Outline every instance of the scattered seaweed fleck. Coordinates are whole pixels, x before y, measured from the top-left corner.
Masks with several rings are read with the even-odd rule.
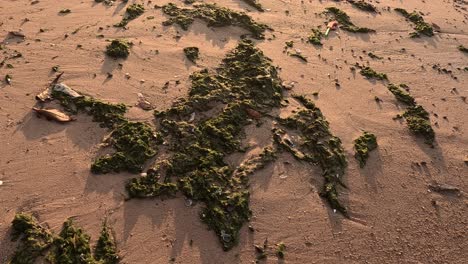
[[[312,29],[312,33],[310,34],[308,38],[308,42],[314,45],[320,46],[324,45],[321,42],[321,40],[324,35],[319,29]]]
[[[361,136],[354,141],[354,146],[356,153],[355,152],[355,157],[359,162],[361,168],[363,168],[364,167],[369,156],[369,152],[377,148],[377,139],[375,135],[371,133],[367,132],[364,132]]]
[[[327,7],[325,13],[333,16],[335,20],[337,20],[340,25],[340,28],[346,31],[347,31],[355,33],[371,33],[376,31],[374,30],[369,28],[363,27],[359,27],[355,25],[351,21],[349,16],[343,11],[335,7]]]
[[[303,61],[304,62],[308,62],[307,58],[300,53],[296,52],[292,53],[288,53],[289,55],[289,56],[298,58],[299,59]]]
[[[408,13],[405,9],[399,8],[395,8],[394,10],[402,15],[409,20],[415,24],[415,32],[410,33],[410,36],[414,38],[415,37],[420,37],[421,34],[425,35],[430,37],[434,35],[433,28],[433,27],[424,21],[424,19],[418,12],[414,11],[412,13]]]
[[[286,245],[282,242],[280,242],[277,246],[276,255],[279,257],[277,258],[283,259],[285,256]]]
[[[379,60],[383,59],[383,57],[373,54],[375,53],[370,52],[369,51],[368,56],[373,59],[378,59]]]
[[[196,18],[205,21],[209,27],[239,26],[251,32],[256,39],[263,39],[265,30],[270,28],[267,25],[255,22],[250,16],[243,12],[237,12],[227,8],[221,7],[215,4],[209,4],[205,3],[199,4],[194,4],[192,8],[178,8],[174,3],[170,3],[163,6],[162,9],[165,14],[170,16],[170,18],[162,24],[166,26],[176,24],[180,26],[184,30],[188,30],[189,26],[193,23]]]
[[[111,43],[106,48],[106,54],[111,57],[116,58],[127,58],[129,54],[130,44],[128,41],[121,39],[115,39],[111,41]]]
[[[197,47],[187,47],[183,49],[185,55],[191,62],[196,63],[199,57],[199,48]]]

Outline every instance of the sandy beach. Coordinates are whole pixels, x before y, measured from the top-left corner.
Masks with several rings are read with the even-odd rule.
[[[282,0],[259,0],[263,12],[240,0],[196,1],[191,5],[178,0],[172,1],[177,7],[191,9],[202,3],[213,3],[236,12],[245,12],[254,21],[268,26],[261,38],[241,26],[208,26],[207,22],[196,17],[185,31],[178,24],[162,25],[172,17],[162,10],[171,1],[108,1],[0,0],[0,160],[0,263],[9,263],[22,241],[12,241],[12,222],[18,212],[32,214],[42,226],[57,235],[69,217],[91,237],[91,247],[96,244],[104,219],[112,230],[121,263],[332,263],[465,263],[468,258],[468,74],[468,52],[459,47],[468,47],[468,2],[461,0],[366,1],[376,7],[377,12],[368,12],[357,8],[348,1]],[[278,104],[248,108],[249,122],[235,138],[240,140],[241,149],[222,152],[224,164],[234,170],[269,146],[277,150],[276,159],[253,171],[239,188],[250,193],[248,205],[251,213],[236,236],[230,237],[224,249],[217,230],[209,230],[201,213],[209,201],[188,196],[180,186],[175,195],[130,200],[126,185],[131,178],[140,177],[140,172],[126,171],[97,174],[91,171],[91,165],[98,157],[114,151],[112,147],[103,147],[103,139],[109,136],[116,126],[105,128],[84,112],[70,113],[56,100],[40,104],[35,97],[50,85],[57,75],[63,73],[59,80],[81,94],[106,102],[126,105],[125,121],[144,123],[159,133],[161,118],[155,117],[154,112],[170,109],[180,98],[188,98],[193,85],[191,74],[207,69],[216,77],[215,71],[244,38],[251,40],[253,49],[263,52],[266,66],[271,58],[270,73],[277,69],[278,77],[267,76],[281,85],[282,94]],[[303,95],[315,104],[329,125],[329,133],[341,141],[340,147],[347,161],[340,183],[336,182],[340,202],[347,210],[345,215],[320,194],[327,182],[325,165],[319,166],[297,158],[274,141],[273,127],[283,128],[292,138],[291,146],[307,154],[304,141],[309,135],[303,131],[289,130],[278,121],[306,108],[292,95]],[[376,32],[355,33],[344,30],[342,22],[316,45],[307,41],[315,29],[324,34],[328,21],[340,20],[325,11],[330,6],[346,12],[355,26],[370,28]],[[420,105],[428,114],[428,124],[436,134],[432,142],[410,131],[404,111]],[[361,168],[355,157],[355,141],[365,131],[375,134],[378,145]],[[210,110],[195,110],[191,121],[203,133],[203,120],[208,120],[234,101],[227,97]],[[142,173],[175,152],[167,143],[178,139],[174,134],[169,137],[164,136],[156,154],[144,163]],[[409,12],[417,11],[434,33],[411,38],[416,24],[394,9],[403,8]],[[56,108],[73,117],[74,121],[61,123],[38,117],[32,107]],[[128,57],[116,59],[106,54],[106,47],[116,38],[131,42]],[[128,16],[127,7],[141,3],[145,12],[132,19],[123,27],[114,26]],[[387,86],[391,84],[406,84],[398,89],[415,100],[408,107]],[[198,47],[200,56],[194,63],[183,54],[186,47]],[[365,67],[386,75],[386,79],[362,76]],[[139,94],[148,102],[151,110],[138,106]],[[230,65],[218,76],[243,77],[236,72],[229,76]],[[277,253],[281,244],[285,246],[283,257]],[[50,263],[40,256],[35,263]],[[260,254],[256,246],[262,246],[267,245]],[[231,210],[228,205],[224,211],[228,216]],[[174,163],[174,171],[183,164]],[[177,176],[171,180],[179,185]]]

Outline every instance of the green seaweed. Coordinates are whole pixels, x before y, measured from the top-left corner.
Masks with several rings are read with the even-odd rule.
[[[373,13],[376,13],[377,11],[376,7],[373,5],[365,1],[361,0],[348,0],[349,3],[351,3],[351,5],[361,10]]]
[[[320,46],[324,45],[321,42],[321,40],[324,35],[319,29],[312,29],[312,33],[309,36],[307,41],[312,44],[315,45]]]
[[[375,135],[371,133],[367,132],[364,132],[361,136],[354,141],[355,154],[355,158],[359,161],[360,167],[363,168],[364,167],[369,156],[369,152],[377,148],[377,139]]]
[[[458,48],[459,51],[466,53],[468,53],[468,48],[464,47],[463,45],[459,45]]]
[[[64,264],[115,264],[119,262],[115,242],[111,239],[108,226],[104,223],[102,231],[96,247],[95,253],[96,259],[91,253],[90,240],[90,236],[84,233],[81,229],[74,226],[73,222],[70,218],[65,222],[59,235],[54,235],[46,228],[42,227],[32,215],[24,213],[17,213],[12,223],[13,231],[12,235],[14,239],[21,238],[16,250],[9,263],[14,264],[28,264],[37,263],[37,259],[41,257],[42,263],[47,262],[53,264],[57,263]]]
[[[90,236],[83,232],[81,228],[76,227],[71,219],[68,219],[63,225],[62,231],[60,232],[59,236],[55,238],[53,243],[54,247],[52,250],[51,254],[48,255],[48,259],[51,263],[76,264],[86,264],[95,262],[91,253],[90,240]]]
[[[369,79],[385,80],[389,80],[388,79],[387,75],[383,73],[379,73],[374,70],[371,68],[367,66],[362,68],[361,69],[360,74]]]
[[[429,114],[421,105],[415,105],[410,107],[404,112],[402,116],[406,119],[407,124],[411,132],[412,132],[416,135],[422,136],[425,139],[425,143],[432,146],[435,139],[435,133],[430,123]]]
[[[14,240],[20,239],[21,241],[11,260],[11,264],[30,264],[35,263],[36,258],[42,255],[49,249],[53,241],[53,236],[49,231],[38,223],[36,218],[29,214],[21,213],[17,213],[12,222],[13,231],[12,234]]]
[[[249,159],[236,169],[225,162],[224,158],[229,154],[242,151],[241,142],[245,126],[252,123],[248,111],[268,112],[274,107],[279,107],[282,99],[282,87],[277,70],[265,56],[254,45],[252,41],[243,39],[235,49],[227,54],[220,67],[213,72],[206,70],[193,73],[190,77],[192,83],[188,98],[175,102],[171,108],[161,112],[154,112],[161,129],[161,133],[167,138],[170,155],[166,161],[160,162],[143,177],[132,179],[126,187],[132,197],[143,197],[165,195],[172,195],[178,190],[188,198],[204,204],[200,217],[217,235],[225,250],[229,250],[237,243],[240,228],[250,218],[248,182],[248,175],[259,169],[275,159],[274,149],[266,148],[259,156]],[[193,114],[206,117],[187,122]],[[209,117],[202,113],[210,111]],[[215,106],[222,108],[217,110]]]
[[[259,0],[241,0],[244,2],[253,7],[257,9],[258,11],[263,12],[264,10],[262,6],[258,1]]]
[[[379,59],[379,60],[383,59],[383,57],[373,54],[375,53],[369,52],[368,55],[370,58],[375,59]]]
[[[153,157],[156,153],[155,145],[158,141],[158,136],[149,125],[141,122],[133,122],[125,121],[114,129],[109,138],[108,142],[116,151],[112,154],[108,154],[98,158],[94,162],[91,167],[91,171],[96,174],[103,174],[111,172],[115,172],[126,171],[135,173],[137,172],[141,172],[146,161]]]
[[[416,104],[415,99],[407,92],[403,89],[406,86],[402,84],[401,84],[398,86],[394,84],[389,84],[387,87],[392,94],[394,95],[397,100],[401,102],[410,106],[412,106]]]
[[[329,125],[319,108],[310,100],[304,96],[300,95],[293,95],[293,97],[301,103],[306,109],[300,110],[289,117],[279,119],[279,123],[287,128],[297,130],[301,133],[301,137],[303,142],[300,146],[296,146],[291,142],[285,141],[281,139],[281,135],[284,131],[275,130],[275,142],[293,154],[297,159],[302,160],[319,165],[322,170],[324,179],[324,186],[321,192],[321,196],[325,198],[332,208],[340,212],[347,217],[347,209],[338,201],[338,185],[343,185],[341,179],[345,172],[347,165],[346,157],[340,139],[332,134],[330,130]]]
[[[114,237],[112,235],[110,227],[107,225],[106,221],[104,221],[100,235],[100,236],[95,247],[94,253],[94,257],[98,262],[108,264],[114,264],[118,263],[120,259],[118,255],[117,249]]]
[[[140,16],[145,12],[145,9],[143,5],[139,4],[133,4],[129,6],[128,6],[126,10],[126,12],[123,18],[120,23],[113,25],[116,27],[125,27],[130,21],[135,19]]]
[[[75,113],[82,111],[93,117],[93,121],[100,123],[100,127],[106,127],[113,130],[106,142],[116,150],[113,154],[107,154],[96,159],[91,166],[91,172],[98,174],[103,174],[111,172],[129,171],[130,172],[141,172],[146,161],[153,157],[156,153],[156,145],[161,143],[160,135],[153,130],[149,125],[141,122],[133,122],[129,121],[124,117],[127,107],[122,104],[113,104],[104,102],[87,96],[72,98],[61,92],[54,91],[51,96],[60,102],[66,109]]]
[[[425,22],[424,19],[418,12],[414,11],[411,13],[407,12],[405,9],[399,8],[395,8],[394,10],[402,15],[409,20],[415,24],[415,32],[411,33],[410,34],[411,37],[418,37],[422,34],[430,37],[434,35],[433,29],[432,26]]]
[[[197,47],[187,47],[183,49],[185,55],[191,62],[196,63],[199,57],[199,48]]]
[[[238,12],[213,4],[208,4],[206,3],[193,5],[193,8],[178,8],[174,3],[170,3],[162,7],[163,12],[170,17],[170,18],[162,24],[166,26],[176,24],[180,26],[184,30],[188,30],[189,26],[193,23],[195,19],[200,19],[207,23],[208,27],[214,27],[237,26],[245,29],[251,32],[256,39],[263,39],[265,30],[270,28],[267,25],[255,22],[250,16],[243,12]]]
[[[276,255],[279,257],[277,258],[283,259],[285,256],[286,245],[282,242],[280,242],[277,246]]]
[[[289,56],[298,58],[299,59],[303,61],[304,62],[308,62],[307,58],[301,54],[297,52],[293,53],[289,53],[288,52]]]
[[[130,44],[130,43],[125,40],[119,39],[115,39],[111,41],[111,43],[106,48],[106,54],[111,57],[116,58],[127,58],[129,54]]]
[[[363,27],[359,27],[352,23],[349,16],[343,11],[335,7],[330,7],[326,8],[326,14],[329,14],[333,16],[335,20],[337,20],[340,25],[340,28],[346,31],[352,32],[355,33],[371,33],[376,31],[374,30],[369,28]]]

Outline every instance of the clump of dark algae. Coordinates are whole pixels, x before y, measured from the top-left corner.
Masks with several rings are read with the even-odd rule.
[[[403,84],[398,85],[398,86],[394,84],[389,84],[387,87],[389,90],[395,97],[398,101],[405,104],[409,106],[414,106],[416,103],[414,98],[406,91],[403,89],[407,86]]]
[[[115,39],[111,41],[111,42],[106,48],[106,54],[111,57],[116,58],[124,58],[124,59],[128,57],[129,53],[130,46],[131,44],[125,40],[119,39]]]
[[[351,20],[349,16],[343,11],[335,7],[329,7],[327,8],[326,9],[325,14],[332,16],[333,20],[335,20],[339,22],[340,28],[346,31],[354,33],[372,33],[376,31],[374,30],[369,28],[356,26]]]
[[[249,5],[257,9],[258,11],[263,12],[264,10],[262,6],[259,2],[258,0],[241,0],[243,1]]]
[[[430,123],[429,114],[422,106],[418,105],[414,105],[406,109],[407,110],[403,113],[403,117],[405,118],[410,131],[416,135],[422,136],[425,140],[425,143],[432,146],[435,139],[435,133]]]
[[[112,130],[107,141],[116,151],[113,155],[98,158],[91,167],[94,173],[103,173],[126,170],[132,172],[140,171],[147,159],[156,155],[156,145],[164,140],[165,156],[158,159],[146,174],[132,179],[128,182],[126,188],[131,198],[166,197],[174,197],[178,191],[186,196],[187,200],[196,201],[203,204],[200,217],[217,235],[224,249],[229,251],[238,241],[239,230],[250,218],[248,179],[250,175],[276,160],[276,153],[282,149],[278,143],[266,146],[260,154],[247,159],[238,166],[226,164],[225,158],[234,153],[244,152],[241,142],[245,135],[245,127],[253,123],[255,119],[271,116],[272,110],[280,107],[283,99],[282,93],[284,88],[277,69],[267,57],[249,40],[242,40],[236,48],[227,54],[219,68],[212,70],[201,70],[190,75],[191,85],[187,98],[178,99],[169,109],[162,111],[154,111],[159,134],[155,133],[147,124],[129,121],[124,117],[125,105],[105,103],[89,97],[70,98],[64,94],[56,92],[52,96],[70,111],[84,112],[92,115],[95,121]],[[314,131],[311,135],[304,133],[305,137],[315,140],[316,144],[310,143],[311,164],[319,164],[323,170],[326,181],[322,194],[329,202],[332,207],[345,214],[346,210],[338,201],[337,187],[343,174],[346,163],[339,139],[333,136],[328,129],[328,124],[316,107],[304,111],[312,116],[299,116],[319,126],[309,124]]]
[[[348,0],[349,3],[353,6],[361,10],[368,12],[375,13],[377,12],[377,8],[373,5],[363,0]]]
[[[323,44],[322,45],[321,41],[324,35],[319,29],[312,29],[312,33],[309,36],[307,40],[310,43],[317,46],[322,46]]]
[[[100,127],[105,127],[111,129],[111,134],[106,140],[106,144],[113,147],[115,151],[114,153],[105,155],[96,159],[91,166],[92,172],[98,174],[113,172],[127,171],[133,173],[142,172],[145,162],[157,154],[156,145],[160,143],[161,139],[159,133],[156,133],[150,125],[142,122],[134,122],[127,120],[124,116],[128,108],[123,104],[114,104],[101,101],[88,96],[78,97],[73,98],[62,92],[53,90],[52,97],[57,100],[69,111],[74,113],[83,112],[93,117],[93,121],[100,123]]]
[[[38,223],[36,218],[29,214],[23,213],[17,213],[12,223],[13,232],[12,233],[14,240],[21,239],[14,254],[9,263],[14,264],[31,264],[35,263],[39,260],[43,263],[49,263],[53,264],[58,263],[89,264],[115,264],[119,262],[119,256],[118,256],[115,242],[110,232],[110,228],[104,223],[101,235],[96,246],[94,257],[92,254],[90,244],[90,236],[83,232],[81,228],[76,227],[70,218],[64,223],[61,231],[58,235],[54,234],[48,229],[42,226]]]
[[[395,8],[394,10],[415,24],[414,28],[415,32],[410,33],[410,36],[414,38],[416,37],[420,37],[421,35],[422,34],[430,37],[434,35],[433,28],[432,26],[427,23],[424,19],[418,12],[414,11],[410,13],[404,9],[400,8]]]
[[[285,118],[279,118],[279,123],[286,128],[298,131],[301,137],[301,143],[295,143],[286,137],[286,132],[282,129],[274,129],[274,139],[277,145],[282,149],[291,152],[296,159],[305,161],[319,166],[322,170],[322,175],[324,178],[324,185],[320,194],[330,205],[334,209],[340,212],[345,216],[349,216],[346,209],[338,199],[338,185],[344,186],[341,180],[345,173],[347,162],[344,150],[340,139],[332,134],[328,123],[320,110],[312,101],[305,97],[300,95],[293,95],[293,97],[301,103],[306,108],[296,112],[292,116]]]
[[[120,23],[113,25],[116,27],[125,27],[130,21],[135,19],[140,16],[145,12],[144,6],[140,4],[133,4],[128,7],[127,8],[123,18]]]
[[[162,11],[171,18],[164,22],[163,25],[167,26],[175,24],[179,25],[184,30],[188,30],[189,26],[193,23],[195,19],[199,19],[207,23],[208,27],[214,27],[237,26],[248,30],[256,39],[264,39],[264,32],[269,28],[267,25],[256,22],[244,12],[237,12],[230,9],[213,4],[202,3],[193,5],[193,8],[178,8],[174,3],[170,3],[163,6]]]
[[[197,47],[185,47],[183,51],[188,60],[189,60],[195,64],[199,57],[199,48]]]
[[[384,80],[388,80],[388,78],[386,74],[377,72],[373,69],[370,67],[366,66],[361,68],[360,74],[365,77],[369,79]]]
[[[364,132],[361,136],[354,141],[355,154],[355,158],[357,159],[359,163],[361,168],[363,168],[364,167],[369,156],[369,152],[377,148],[378,145],[376,136],[373,134],[368,132]]]

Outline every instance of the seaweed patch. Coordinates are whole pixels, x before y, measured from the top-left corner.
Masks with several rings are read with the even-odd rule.
[[[408,108],[403,114],[403,116],[405,119],[411,132],[417,135],[421,136],[425,139],[425,143],[432,146],[435,139],[435,133],[430,123],[429,114],[421,105],[415,105]]]
[[[213,4],[194,4],[192,8],[178,8],[174,3],[170,3],[163,6],[162,11],[171,18],[162,23],[166,26],[176,24],[180,26],[184,30],[188,30],[189,26],[193,23],[195,19],[200,19],[207,23],[208,27],[214,27],[237,26],[245,29],[251,32],[256,39],[264,39],[264,32],[269,28],[267,25],[256,22],[244,12],[237,12],[230,9]]]
[[[187,47],[183,49],[185,55],[191,62],[196,63],[199,57],[199,48],[197,47]]]
[[[29,214],[23,213],[17,213],[12,223],[13,231],[13,239],[21,238],[16,251],[11,259],[10,264],[29,264],[36,263],[38,259],[50,263],[86,263],[90,264],[94,263],[111,264],[115,264],[119,262],[119,258],[114,240],[110,233],[110,229],[104,223],[95,251],[95,256],[92,255],[90,244],[90,236],[83,232],[81,228],[76,227],[70,218],[64,223],[60,233],[56,235],[46,228],[39,225],[36,218]]]
[[[420,37],[421,34],[425,35],[430,37],[434,35],[433,28],[432,26],[425,22],[423,17],[418,13],[414,10],[411,14],[404,9],[400,8],[395,8],[394,10],[402,15],[409,20],[415,24],[415,32],[410,33],[410,36],[414,38],[415,37]]]
[[[262,6],[259,2],[258,0],[241,0],[243,1],[249,5],[257,9],[258,11],[263,12],[264,10]]]
[[[401,84],[398,86],[394,84],[389,84],[387,87],[389,90],[395,97],[398,101],[410,106],[412,106],[416,104],[415,99],[407,92],[403,89],[408,86]]]
[[[375,135],[371,133],[367,132],[364,132],[361,136],[354,141],[355,154],[355,158],[357,159],[359,163],[361,168],[363,168],[364,167],[369,156],[369,152],[377,148],[377,139]]]
[[[373,5],[365,1],[361,0],[348,0],[349,3],[353,6],[361,10],[373,13],[376,13],[377,11],[376,7]]]
[[[114,104],[103,102],[88,96],[72,97],[65,93],[54,90],[51,96],[57,100],[69,111],[76,113],[80,111],[84,112],[93,117],[93,121],[99,122],[101,127],[106,127],[112,129],[111,135],[107,138],[106,143],[115,149],[115,153],[105,155],[96,159],[91,166],[91,172],[99,174],[113,172],[127,171],[135,173],[141,171],[146,161],[153,157],[156,153],[156,145],[160,143],[161,139],[159,134],[154,131],[149,125],[141,122],[133,122],[129,121],[124,117],[127,107],[122,104]]]
[[[337,20],[340,25],[340,28],[346,31],[347,31],[355,33],[371,33],[376,31],[374,30],[369,28],[363,27],[359,27],[352,23],[350,17],[343,11],[335,7],[327,7],[325,13],[331,15],[332,15],[335,20]]]
[[[371,67],[366,66],[361,68],[360,74],[365,77],[369,79],[386,80],[388,80],[388,78],[386,74],[384,73],[379,73],[372,69]]]
[[[125,40],[121,39],[115,39],[111,41],[111,43],[106,48],[106,54],[111,57],[116,58],[127,58],[129,54],[129,51],[131,43]]]
[[[123,19],[119,23],[114,25],[116,27],[125,27],[130,21],[135,19],[140,16],[145,12],[145,9],[143,5],[139,4],[133,4],[129,6],[128,6],[124,15]]]
[[[340,212],[345,216],[348,216],[346,208],[342,205],[338,199],[338,185],[344,186],[341,180],[347,166],[347,160],[340,139],[332,134],[330,130],[329,125],[319,108],[309,99],[300,95],[293,95],[293,97],[301,103],[306,109],[300,110],[289,117],[279,119],[279,123],[286,128],[297,130],[301,133],[302,143],[298,145],[288,139],[283,137],[286,131],[275,129],[274,134],[275,142],[282,148],[292,153],[297,159],[306,161],[320,166],[325,181],[321,194],[328,202],[331,207]]]
[[[312,33],[309,36],[307,40],[310,43],[314,45],[320,46],[324,45],[321,42],[322,37],[323,39],[324,34],[318,29],[312,29]]]

